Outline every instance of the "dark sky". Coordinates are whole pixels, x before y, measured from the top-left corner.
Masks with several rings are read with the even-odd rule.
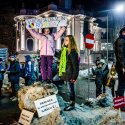
[[[30,9],[34,9],[36,8],[36,4],[39,3],[39,8],[45,7],[46,6],[50,3],[53,2],[58,5],[59,1],[60,0],[0,0],[0,9],[6,7],[10,5],[14,7],[15,8],[20,9],[22,5],[23,2],[25,4],[25,8]],[[84,6],[85,9],[90,10],[99,10],[103,9],[102,10],[104,9],[111,8],[114,3],[121,1],[125,1],[125,0],[72,0],[72,7],[74,8],[77,6],[75,5],[82,4],[80,5]]]

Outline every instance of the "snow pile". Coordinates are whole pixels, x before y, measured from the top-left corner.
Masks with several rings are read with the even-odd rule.
[[[77,104],[76,103],[75,110],[70,111],[66,112],[68,111],[63,111],[63,108],[68,104],[62,100],[64,99],[61,99],[61,97],[58,98],[59,102],[60,106],[61,106],[62,112],[61,116],[62,116],[65,122],[65,125],[110,125],[111,122],[115,125],[118,123],[120,123],[120,119],[118,110],[114,110],[113,107],[104,107],[106,108],[98,107],[94,107],[94,108],[84,105],[84,104],[80,106],[81,105]]]

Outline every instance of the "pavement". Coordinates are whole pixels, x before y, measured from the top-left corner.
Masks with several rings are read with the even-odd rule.
[[[9,99],[10,93],[11,92],[5,92],[3,91],[4,98],[0,98],[0,125],[10,125],[15,122],[13,121],[18,121],[19,119],[20,114],[21,112],[19,108],[18,107],[18,101],[12,101]],[[90,83],[88,83],[88,80],[83,79],[79,79],[76,84],[75,86],[76,94],[76,102],[80,104],[84,103],[85,101],[88,97],[93,98],[95,98],[95,85],[94,81],[90,81]],[[59,94],[65,99],[63,100],[69,101],[69,93],[67,84],[65,84],[61,87],[60,85],[59,90]],[[124,121],[125,119],[125,113],[123,112],[121,112],[122,121]],[[120,125],[125,125],[125,123],[124,123]],[[88,86],[89,84],[89,88],[88,90]],[[88,93],[89,90],[89,95]]]
[[[9,99],[10,93],[4,93],[3,97],[1,98],[0,99],[0,125],[11,125],[11,124],[15,122],[13,121],[18,121],[20,115],[20,111],[18,107],[18,101],[16,100],[17,101],[12,101]]]

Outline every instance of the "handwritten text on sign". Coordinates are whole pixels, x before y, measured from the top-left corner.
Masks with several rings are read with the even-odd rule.
[[[26,22],[26,26],[28,29],[41,28],[57,27],[63,26],[67,26],[67,18],[65,16],[62,16],[58,17],[53,17],[43,18],[39,18],[35,19],[37,18],[27,19]]]
[[[114,108],[117,109],[125,106],[125,100],[124,96],[121,96],[113,99],[114,104]]]
[[[20,123],[24,125],[30,125],[31,121],[33,117],[34,113],[23,109],[20,116],[19,120],[19,124]]]
[[[56,95],[51,95],[53,96],[49,96],[45,98],[34,101],[38,114],[39,118],[40,117],[44,116],[52,112],[54,109],[59,107],[59,106]]]

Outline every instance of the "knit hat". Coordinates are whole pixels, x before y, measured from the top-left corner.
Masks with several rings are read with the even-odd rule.
[[[106,62],[103,58],[102,60],[101,58],[100,63],[106,64]]]
[[[120,30],[119,34],[122,35],[122,32],[125,31],[125,27],[124,27]]]

